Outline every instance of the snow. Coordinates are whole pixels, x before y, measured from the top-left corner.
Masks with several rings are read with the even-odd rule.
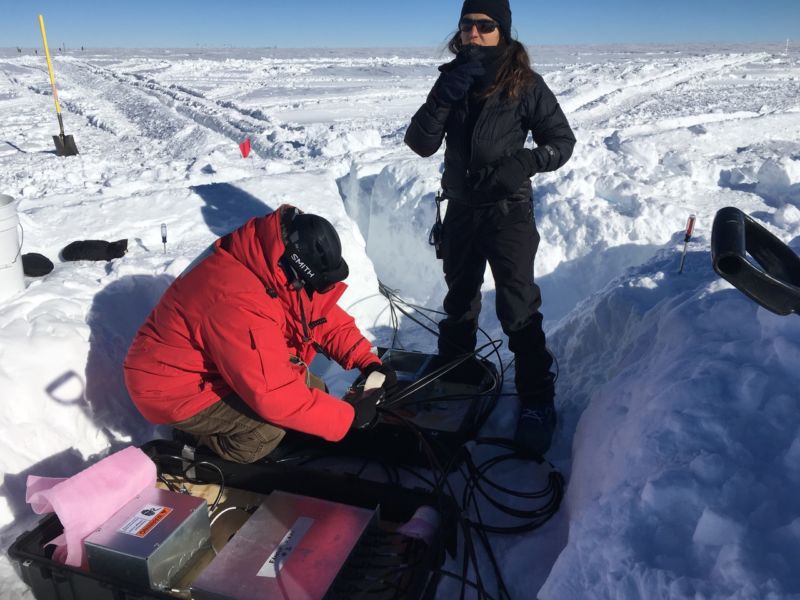
[[[800,575],[794,565],[800,549],[800,409],[800,321],[764,311],[713,273],[708,248],[715,211],[732,204],[798,250],[800,242],[800,55],[774,48],[709,46],[708,47],[530,47],[535,64],[559,98],[580,140],[573,158],[560,172],[535,176],[536,217],[542,240],[536,264],[548,337],[561,369],[556,391],[561,424],[549,458],[567,476],[568,492],[560,514],[544,528],[522,536],[491,537],[514,598],[787,598],[800,596]],[[121,361],[138,326],[172,280],[218,236],[285,201],[326,216],[338,227],[351,273],[342,303],[376,345],[392,341],[391,314],[377,287],[379,280],[417,304],[439,309],[444,290],[440,266],[427,242],[443,155],[421,160],[401,143],[408,120],[423,100],[444,57],[436,50],[208,50],[76,51],[53,57],[67,134],[73,134],[81,154],[64,160],[54,156],[51,136],[58,131],[43,57],[0,51],[0,192],[14,196],[25,233],[24,252],[42,252],[57,264],[50,276],[27,280],[27,290],[0,303],[0,463],[4,475],[0,498],[0,546],[6,548],[37,520],[23,500],[26,475],[71,475],[108,450],[166,435],[168,431],[146,423],[131,405],[122,381]],[[73,240],[128,238],[128,255],[110,263],[59,262],[58,251]],[[4,556],[0,560],[0,597],[33,597]],[[505,397],[486,427],[494,434],[511,434],[519,406]],[[403,321],[399,337],[405,347],[432,352],[436,340],[412,323]],[[504,339],[493,310],[493,281],[487,271],[481,324],[491,337]],[[686,219],[694,212],[698,221],[682,275],[677,273]],[[352,375],[323,364],[322,372],[340,393]],[[520,465],[502,476],[510,483],[532,476]],[[254,153],[244,161],[237,144],[249,136]],[[169,226],[166,253],[161,245],[160,223]]]

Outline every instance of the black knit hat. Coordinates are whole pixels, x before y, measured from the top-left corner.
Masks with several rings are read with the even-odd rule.
[[[461,13],[462,18],[466,14],[484,14],[490,17],[498,23],[503,36],[507,41],[511,41],[511,33],[512,15],[508,0],[465,0]]]

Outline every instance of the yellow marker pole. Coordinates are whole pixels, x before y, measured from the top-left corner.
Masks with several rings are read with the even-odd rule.
[[[64,135],[63,125],[61,117],[60,102],[59,104],[51,58],[47,41],[44,20],[42,15],[38,16],[45,52],[53,96],[61,130],[61,135]]]

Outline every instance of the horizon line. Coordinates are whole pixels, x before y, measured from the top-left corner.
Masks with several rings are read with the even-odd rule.
[[[202,45],[184,46],[93,46],[79,44],[68,46],[68,50],[77,48],[110,50],[137,49],[160,50],[260,50],[286,49],[307,50],[406,49],[438,49],[440,45],[426,45],[404,46],[398,45],[376,46],[371,45],[359,46],[280,46],[276,45],[266,46]],[[628,41],[624,42],[591,42],[569,43],[530,43],[522,42],[524,46],[537,47],[591,47],[640,46],[675,46],[698,45],[720,45],[741,46],[759,44],[785,44],[792,41],[791,37],[777,40],[730,41],[710,40],[655,42]],[[20,45],[0,46],[0,50],[12,50],[28,48],[38,48],[40,46]]]

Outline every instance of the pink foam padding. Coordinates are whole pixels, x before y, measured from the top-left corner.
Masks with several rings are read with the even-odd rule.
[[[53,559],[71,566],[85,567],[84,538],[96,529],[144,489],[155,485],[157,475],[155,463],[137,447],[128,447],[111,455],[73,476],[68,478],[55,478],[32,476],[27,477],[26,499],[35,513],[55,512],[64,528],[64,533],[44,545],[56,545]]]

